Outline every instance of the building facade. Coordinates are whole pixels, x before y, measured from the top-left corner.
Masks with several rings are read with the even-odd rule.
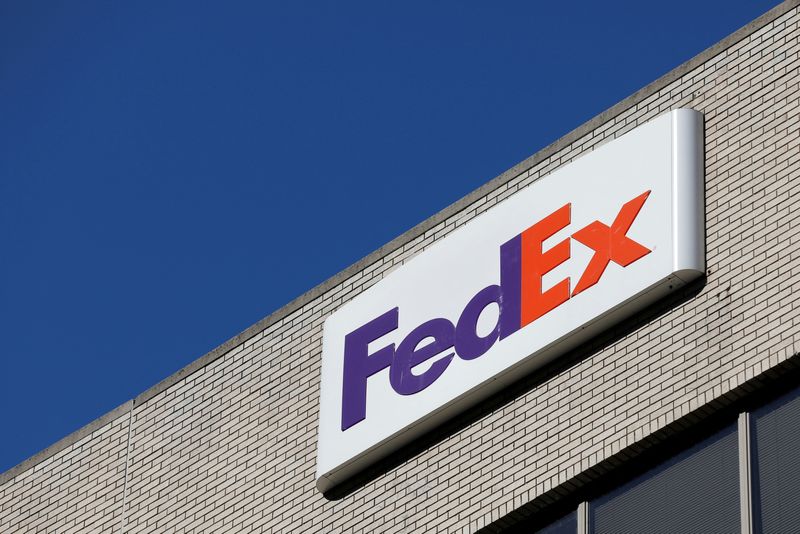
[[[800,3],[789,0],[304,295],[149,390],[0,476],[0,532],[328,532],[749,532],[789,532],[800,529],[797,509],[800,456],[792,445],[800,430],[800,224]],[[484,212],[561,167],[677,107],[694,109],[704,114],[706,275],[436,428],[323,496],[315,485],[323,323],[327,317],[408,260]]]

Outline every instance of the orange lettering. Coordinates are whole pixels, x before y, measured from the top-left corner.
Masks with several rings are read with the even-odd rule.
[[[541,250],[544,241],[569,224],[571,219],[571,204],[566,204],[526,230],[521,235],[521,298],[520,323],[523,328],[570,298],[570,279],[566,278],[547,290],[542,292],[542,276],[570,258],[570,242],[568,237],[546,251]]]

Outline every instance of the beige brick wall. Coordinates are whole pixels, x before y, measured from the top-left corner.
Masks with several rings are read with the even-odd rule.
[[[37,532],[58,533],[111,532],[119,522],[123,507],[123,491],[128,438],[129,416],[123,415],[102,426],[73,444],[25,471],[0,487],[0,532],[20,534]]]
[[[515,174],[492,183],[485,195],[242,342],[217,359],[133,407],[126,478],[127,413],[73,445],[0,485],[0,531],[41,532],[103,531],[148,532],[473,532],[568,480],[800,351],[800,222],[792,213],[800,208],[800,15],[796,2],[788,2],[791,9],[734,44],[683,70],[670,82],[631,97],[626,108],[613,110],[594,122],[596,126],[544,158],[535,156]],[[322,322],[331,312],[431,243],[554,169],[662,113],[679,106],[703,111],[706,123],[706,189],[708,281],[698,295],[608,343],[560,373],[336,501],[328,501],[314,487]]]

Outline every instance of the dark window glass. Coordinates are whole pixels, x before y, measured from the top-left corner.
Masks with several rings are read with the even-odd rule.
[[[535,531],[539,534],[577,534],[577,515],[575,511],[550,524],[542,529]]]
[[[800,390],[791,393],[775,401],[752,413],[751,418],[752,475],[753,479],[754,524],[756,532],[771,533],[797,532],[800,523]]]
[[[592,502],[590,508],[592,532],[600,534],[643,532],[673,534],[686,533],[725,534],[738,533],[740,529],[738,462],[738,449],[736,425],[731,426],[674,457],[623,486]]]

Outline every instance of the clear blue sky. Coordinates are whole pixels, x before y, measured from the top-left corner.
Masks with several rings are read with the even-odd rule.
[[[709,0],[570,2],[43,2],[18,0],[0,2],[0,427],[0,472],[7,469],[153,385],[273,311],[768,10],[777,1]]]

